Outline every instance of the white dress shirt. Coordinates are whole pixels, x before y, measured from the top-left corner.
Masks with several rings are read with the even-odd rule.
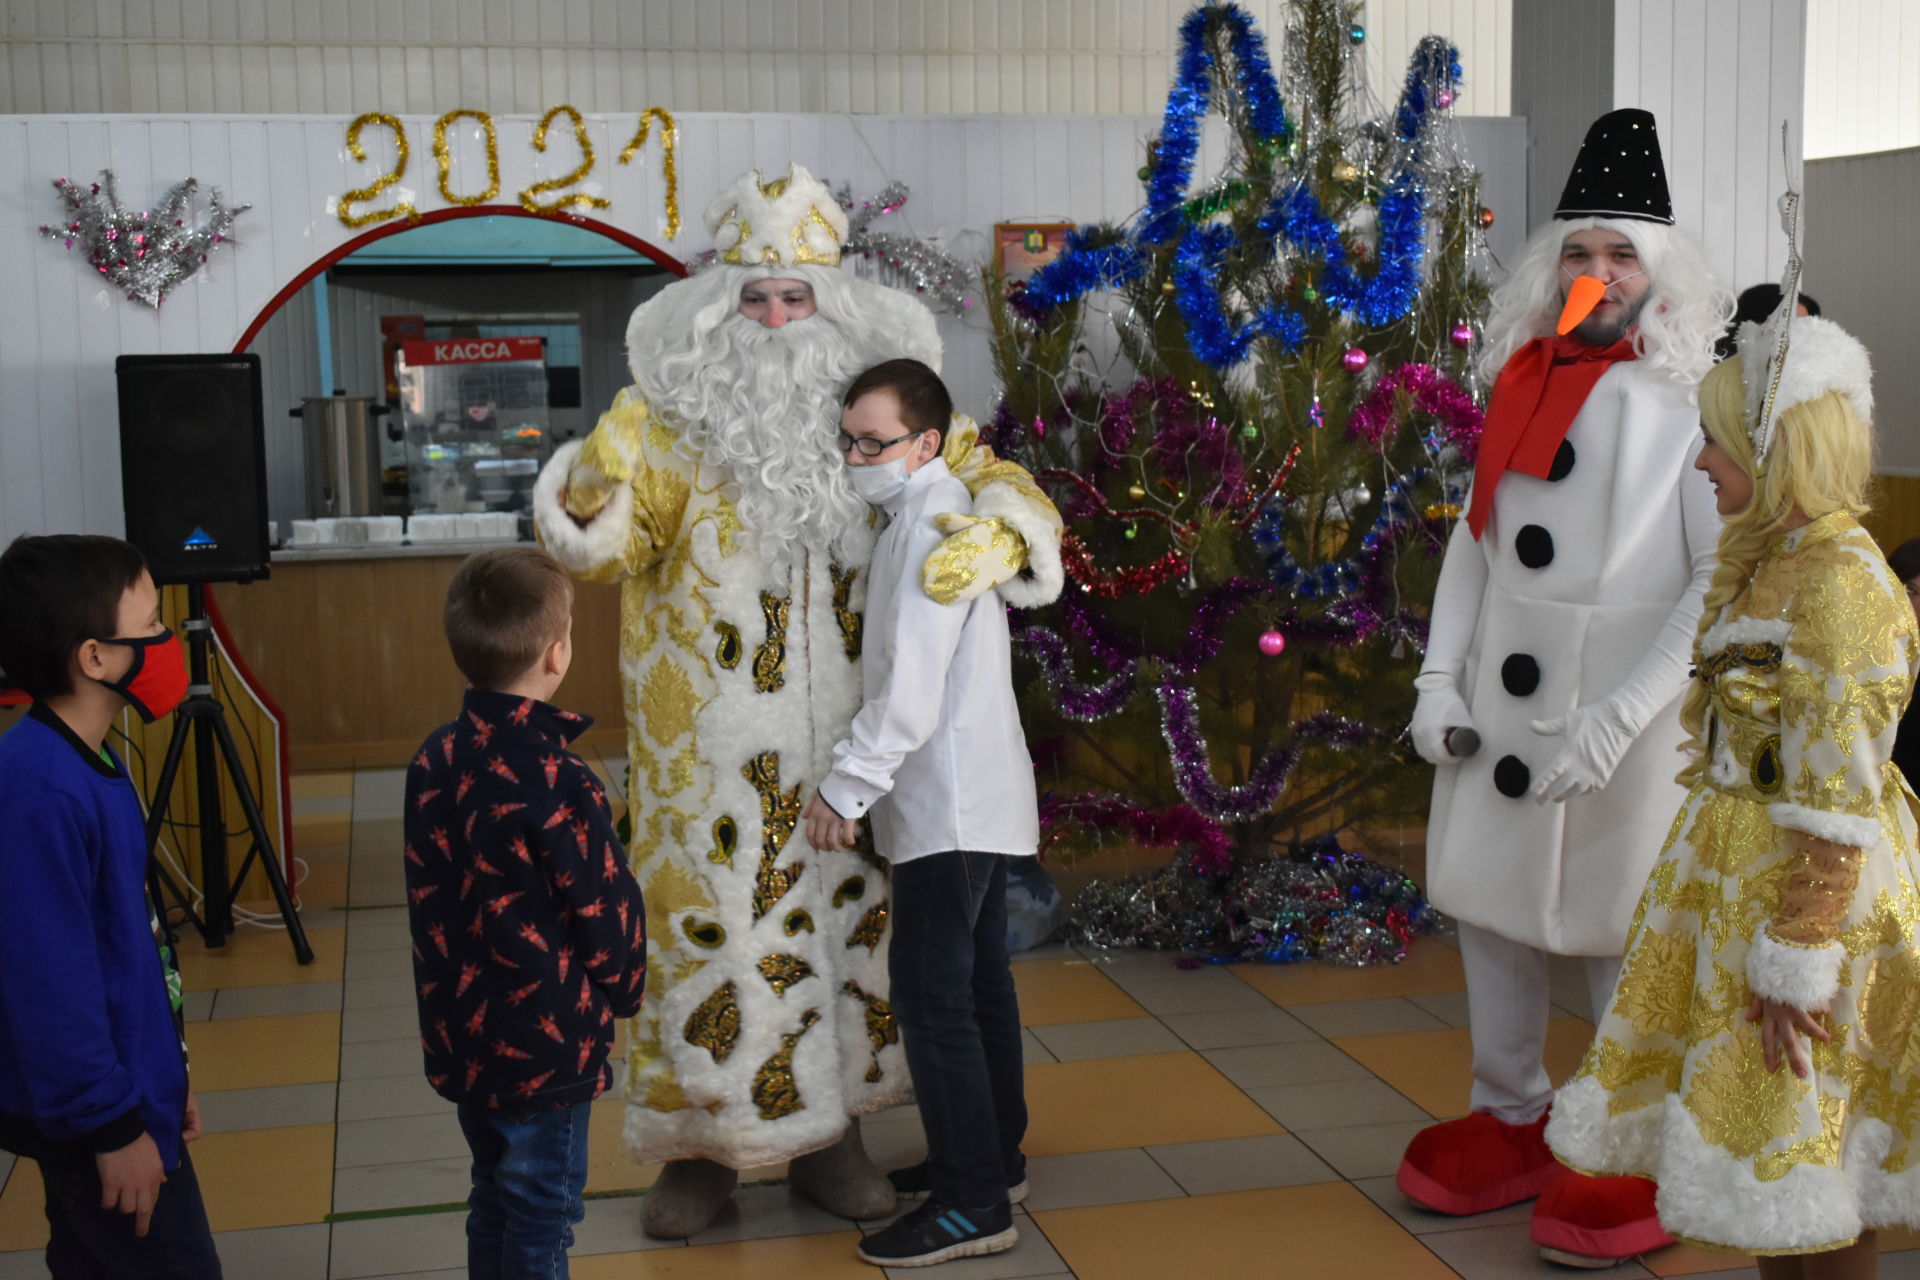
[[[879,536],[870,564],[862,653],[863,704],[846,738],[833,747],[834,768],[819,788],[824,799],[840,816],[854,818],[871,811],[878,852],[893,863],[954,850],[1032,856],[1038,847],[1038,814],[1033,770],[1013,693],[1006,605],[993,589],[967,603],[942,606],[927,596],[921,584],[921,566],[944,539],[933,517],[973,510],[968,490],[937,457],[910,474],[902,492],[881,507],[890,520]]]

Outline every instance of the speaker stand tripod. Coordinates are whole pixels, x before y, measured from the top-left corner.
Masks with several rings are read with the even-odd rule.
[[[194,926],[210,949],[222,946],[235,929],[231,903],[257,857],[271,887],[299,964],[311,964],[315,957],[293,902],[259,805],[245,773],[223,707],[213,696],[210,675],[211,624],[206,615],[204,585],[188,584],[188,615],[182,624],[189,658],[189,695],[176,710],[172,732],[147,820],[150,889],[169,944],[175,939],[166,904],[170,900]],[[189,732],[193,735],[202,880],[205,886],[201,911],[196,912],[189,894],[168,873],[156,856],[159,835],[168,812],[173,784],[181,766]],[[253,842],[234,879],[228,881],[226,833],[222,818],[221,763],[247,819]]]

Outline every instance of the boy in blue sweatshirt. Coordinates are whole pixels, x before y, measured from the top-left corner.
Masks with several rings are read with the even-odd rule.
[[[592,722],[548,703],[570,665],[572,580],[554,559],[533,547],[511,547],[474,555],[449,584],[443,623],[455,663],[470,682],[459,717],[430,734],[407,771],[404,850],[420,1022],[428,1081],[455,1104],[473,1159],[468,1223],[469,1275],[477,1280],[565,1279],[573,1225],[583,1219],[590,1103],[612,1084],[608,1061],[616,1020],[639,1013],[646,973],[643,900],[613,826],[604,791],[586,762],[567,748]]]
[[[0,900],[13,908],[0,935],[0,1147],[38,1162],[45,1186],[48,1268],[55,1280],[218,1280],[222,1273],[186,1144],[199,1136],[198,1110],[190,1091],[178,1020],[178,978],[160,948],[145,879],[148,852],[141,801],[119,758],[104,743],[113,721],[129,704],[148,722],[168,713],[183,699],[188,681],[178,639],[160,622],[158,594],[139,551],[119,539],[96,536],[18,537],[0,557],[0,671],[35,699],[27,716],[0,738]]]

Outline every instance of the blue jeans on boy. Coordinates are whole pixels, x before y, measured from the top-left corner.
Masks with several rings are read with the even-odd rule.
[[[471,1280],[565,1280],[569,1275],[567,1253],[574,1240],[572,1227],[585,1217],[583,1197],[587,1177],[590,1103],[533,1110],[491,1109],[461,1104],[458,1117],[472,1154],[472,1189],[468,1201],[468,1273]]]
[[[197,1178],[190,1159],[183,1151],[180,1163],[160,1189],[145,1238],[134,1236],[135,1216],[101,1207],[102,1184],[92,1155],[49,1157],[40,1162],[50,1234],[46,1255],[47,1268],[54,1280],[219,1280],[222,1274]]]
[[[933,1198],[953,1208],[982,1209],[1005,1204],[1009,1187],[1024,1177],[1025,1163],[1020,1147],[1027,1125],[1021,1028],[1006,942],[1006,891],[1009,857],[956,850],[910,860],[892,868],[893,916],[889,966],[892,1007],[898,1021],[928,1143]]]

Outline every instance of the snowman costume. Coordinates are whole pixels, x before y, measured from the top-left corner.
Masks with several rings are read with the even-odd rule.
[[[1452,531],[1435,597],[1412,732],[1416,749],[1437,768],[1428,831],[1427,878],[1431,901],[1458,920],[1474,1053],[1471,1116],[1428,1128],[1411,1143],[1397,1181],[1416,1203],[1450,1214],[1480,1213],[1548,1192],[1535,1211],[1534,1236],[1550,1256],[1569,1261],[1621,1258],[1667,1242],[1652,1212],[1651,1186],[1603,1188],[1602,1204],[1554,1205],[1565,1173],[1539,1136],[1553,1089],[1543,1061],[1549,1017],[1549,956],[1581,956],[1596,1018],[1611,994],[1633,911],[1679,800],[1680,696],[1721,530],[1710,482],[1692,466],[1702,444],[1693,388],[1711,358],[1707,330],[1699,362],[1652,359],[1644,326],[1604,349],[1553,330],[1559,290],[1541,282],[1564,238],[1598,226],[1640,243],[1673,220],[1652,115],[1628,109],[1603,116],[1590,130],[1551,227],[1537,234],[1524,265],[1502,292],[1525,291],[1543,305],[1531,337],[1503,362],[1492,394],[1468,511]],[[1653,279],[1640,314],[1672,305],[1676,285],[1719,295],[1700,267],[1674,262],[1692,251],[1677,243],[1640,261]],[[1578,324],[1570,304],[1563,331]]]

